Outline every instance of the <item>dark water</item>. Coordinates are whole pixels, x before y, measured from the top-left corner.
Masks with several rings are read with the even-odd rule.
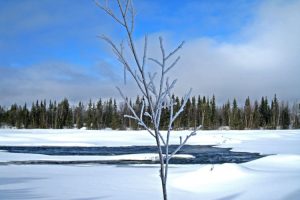
[[[103,156],[120,155],[128,154],[149,153],[157,153],[157,146],[139,146],[117,147],[49,147],[45,146],[33,147],[11,146],[0,146],[0,150],[3,150],[14,153],[22,153],[39,154],[60,156],[65,155],[82,155],[80,156],[89,155],[99,155]],[[211,164],[234,163],[242,163],[250,161],[266,156],[258,153],[240,152],[235,152],[231,151],[231,148],[220,148],[212,146],[196,145],[185,145],[177,154],[187,154],[192,155],[196,158],[172,158],[170,161],[171,164]],[[83,160],[85,161],[47,161],[37,160],[35,161],[12,161],[6,164],[89,164],[93,163],[98,164],[154,164],[159,163],[156,161],[135,161],[129,160],[107,161]],[[171,145],[169,148],[169,152],[173,151],[179,146],[175,145]]]

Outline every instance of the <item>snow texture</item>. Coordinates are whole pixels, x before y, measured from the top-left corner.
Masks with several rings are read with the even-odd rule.
[[[244,151],[271,154],[269,156],[243,164],[199,165],[171,165],[168,182],[169,198],[173,200],[187,199],[192,200],[200,199],[213,200],[227,200],[231,199],[246,200],[260,199],[283,200],[287,199],[292,200],[299,199],[300,193],[300,130],[291,130],[281,131],[277,130],[263,131],[264,130],[254,131],[201,131],[187,143],[193,145],[216,145],[222,147],[232,147],[234,151]],[[161,199],[161,191],[158,173],[159,165],[131,165],[125,166],[103,165],[0,165],[0,199],[53,199],[92,200],[96,199],[121,200],[143,199],[147,200]],[[69,130],[15,130],[1,129],[0,134],[0,145],[13,146],[119,146],[142,145],[153,145],[151,136],[145,131],[107,131]],[[8,153],[1,151],[0,156],[0,161],[48,159],[61,160],[104,159],[155,159],[156,155],[152,154],[136,154],[117,156],[48,156],[44,155]],[[170,142],[178,145],[178,137],[187,135],[189,131],[173,132]]]

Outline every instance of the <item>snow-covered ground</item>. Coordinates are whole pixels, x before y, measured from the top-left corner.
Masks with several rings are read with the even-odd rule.
[[[295,200],[300,198],[300,130],[284,130],[252,131],[199,131],[197,135],[191,138],[188,143],[194,145],[204,144],[225,147],[232,147],[234,151],[240,151],[255,152],[272,155],[243,164],[199,165],[171,165],[168,183],[170,200],[188,199],[193,200],[203,199],[208,200],[241,200],[268,199]],[[162,199],[158,174],[158,165],[134,165],[130,166],[102,165],[0,165],[0,199],[46,199],[57,200],[62,199],[81,200],[107,199],[116,200],[127,200],[140,199],[151,200]],[[152,136],[143,131],[99,131],[77,130],[16,130],[0,129],[0,146],[119,146],[142,145],[154,145]],[[156,159],[154,154],[142,154],[115,156],[48,156],[44,155],[8,153],[1,151],[0,156],[0,162],[28,160],[55,160],[130,159]],[[177,144],[180,136],[188,135],[188,131],[174,132],[171,140],[173,144]]]

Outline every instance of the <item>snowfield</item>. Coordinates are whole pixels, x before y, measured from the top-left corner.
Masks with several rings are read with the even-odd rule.
[[[296,200],[300,198],[300,130],[262,130],[252,131],[201,131],[189,140],[188,145],[215,145],[221,147],[231,147],[235,151],[254,152],[271,155],[266,157],[242,164],[231,164],[227,163],[218,165],[171,165],[168,181],[169,200],[179,200],[183,199],[192,200],[204,199],[209,200],[254,200],[258,199],[279,200]],[[80,200],[94,200],[98,199],[119,200],[131,200],[138,199],[151,200],[162,199],[157,165],[40,165],[5,165],[4,162],[11,161],[44,160],[60,160],[64,161],[75,160],[116,160],[120,159],[145,160],[157,159],[156,154],[136,154],[109,156],[52,156],[33,154],[0,152],[0,199],[41,199],[58,200],[63,199]],[[78,130],[24,130],[0,129],[0,146],[114,146],[149,145],[154,145],[154,139],[145,131],[116,131],[106,130],[100,131]],[[180,136],[188,135],[189,131],[174,131],[171,140],[172,144],[178,144]],[[179,155],[177,156],[189,158],[191,155]]]

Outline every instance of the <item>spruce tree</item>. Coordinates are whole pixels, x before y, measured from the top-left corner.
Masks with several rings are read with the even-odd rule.
[[[16,115],[16,126],[18,129],[23,128],[23,115],[22,108],[21,106],[17,106]]]
[[[175,120],[174,124],[174,128],[177,129],[181,128],[182,115],[178,115],[180,116]],[[176,105],[174,107],[174,111],[175,113],[178,112],[179,108],[180,110],[181,104],[180,100],[178,96],[176,96],[175,101]]]
[[[196,128],[198,126],[197,121],[197,112],[196,99],[197,98],[193,97],[191,99],[191,109],[189,119],[190,117],[190,127]]]
[[[91,99],[90,98],[88,105],[86,120],[85,122],[86,124],[87,129],[92,129],[93,116],[92,103]]]
[[[300,103],[295,103],[293,106],[293,114],[292,112],[294,120],[293,122],[293,126],[291,126],[295,129],[299,129],[300,127]]]
[[[8,122],[11,126],[15,127],[16,126],[17,116],[17,104],[13,104],[13,106],[12,104],[8,113]]]
[[[251,106],[250,99],[248,96],[245,102],[244,109],[244,120],[245,128],[248,129],[252,127],[252,110]]]
[[[116,101],[114,98],[113,102],[112,117],[110,127],[115,130],[116,129],[120,127],[119,119],[117,111],[117,106]]]
[[[78,106],[76,107],[75,108],[74,114],[75,116],[75,120],[76,126],[79,130],[80,129],[85,125],[83,124],[84,120],[83,122],[84,118],[83,120],[84,107],[82,102],[79,102]]]
[[[68,124],[68,120],[70,115],[70,109],[68,100],[65,98],[63,101],[58,104],[57,113],[57,128],[61,128],[59,129],[66,127],[70,127],[70,124]]]
[[[204,103],[204,108],[203,123],[203,129],[207,130],[211,129],[211,108],[209,98],[207,98],[207,100],[205,104]]]
[[[260,120],[261,116],[260,118],[259,105],[257,99],[254,104],[253,117],[252,127],[250,128],[255,129],[259,129],[260,125]]]
[[[202,112],[201,113],[201,124],[203,129],[205,129],[204,124],[206,117],[206,115],[207,105],[205,96],[203,96],[201,108]]]
[[[104,127],[103,124],[103,106],[101,98],[100,98],[97,103],[96,108],[96,117],[97,125],[98,129],[102,129]]]
[[[190,116],[191,110],[192,105],[191,107],[191,101],[192,100],[188,99],[184,110],[182,113],[182,127],[185,129],[189,129],[191,126],[191,121],[189,120],[191,120]],[[181,100],[181,104],[182,104],[184,100],[182,98]]]
[[[196,124],[199,124],[197,125],[201,124],[202,126],[201,122],[201,118],[202,108],[202,101],[200,95],[198,95],[197,101],[197,105],[196,114],[197,112],[196,120]]]
[[[276,94],[275,93],[274,98],[272,101],[271,108],[271,128],[276,129],[278,125],[279,121],[279,105]]]
[[[288,104],[284,105],[282,103],[281,115],[280,115],[281,117],[281,121],[280,119],[281,123],[282,129],[288,129],[290,125],[290,114]]]
[[[0,127],[1,127],[6,124],[5,115],[5,110],[0,104]]]
[[[223,117],[222,117],[223,119],[223,126],[230,126],[231,122],[231,107],[229,99],[226,104],[223,107],[222,111],[223,115],[222,113]]]
[[[240,111],[239,111],[236,99],[234,97],[233,104],[231,114],[231,123],[230,125],[231,129],[239,129],[240,125]]]
[[[210,118],[211,122],[210,121],[211,127],[209,128],[214,129],[216,128],[217,116],[217,111],[216,107],[215,96],[213,95],[211,102],[211,114]]]

